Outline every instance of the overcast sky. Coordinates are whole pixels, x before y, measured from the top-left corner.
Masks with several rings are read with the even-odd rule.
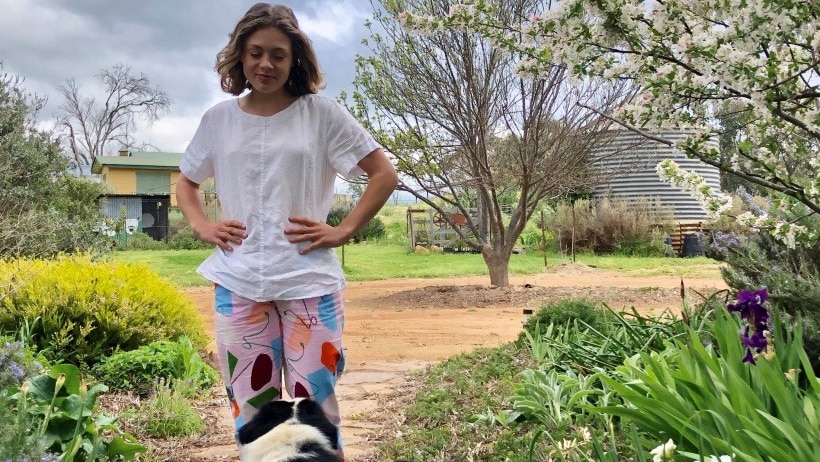
[[[183,152],[205,110],[216,102],[233,97],[220,91],[218,75],[213,70],[216,54],[227,42],[228,35],[246,10],[256,2],[247,0],[0,0],[0,60],[3,72],[25,78],[23,88],[50,99],[40,119],[49,119],[57,113],[62,98],[57,88],[69,78],[74,78],[87,95],[100,90],[94,76],[101,70],[123,62],[137,75],[142,73],[168,94],[172,102],[170,113],[152,126],[137,131],[138,142],[148,142],[163,151]],[[327,83],[327,88],[321,94],[335,99],[340,91],[352,89],[355,55],[368,53],[360,41],[368,34],[363,22],[373,15],[369,0],[307,0],[280,2],[293,8],[301,27],[312,40]]]

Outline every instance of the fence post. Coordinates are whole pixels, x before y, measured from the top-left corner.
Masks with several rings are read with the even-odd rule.
[[[544,261],[544,267],[547,268],[547,246],[545,234],[545,224],[544,211],[542,210],[540,211],[541,219],[541,227],[542,241]]]

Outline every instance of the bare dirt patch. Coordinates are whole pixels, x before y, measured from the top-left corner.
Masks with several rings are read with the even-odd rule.
[[[511,287],[499,288],[490,286],[488,276],[438,279],[408,279],[349,283],[344,293],[346,323],[345,336],[346,371],[340,382],[338,391],[343,418],[343,431],[348,462],[371,460],[367,453],[372,449],[377,431],[394,417],[392,410],[380,416],[379,399],[398,387],[407,387],[406,373],[453,355],[474,350],[479,347],[493,347],[516,339],[521,330],[522,308],[535,308],[549,302],[567,298],[585,298],[606,303],[613,309],[635,309],[644,314],[657,314],[664,310],[680,311],[680,276],[633,277],[580,265],[556,265],[541,274],[510,277]],[[207,433],[201,437],[171,442],[151,441],[160,454],[158,460],[214,461],[223,460],[238,461],[231,436],[232,426],[220,390],[213,398],[198,407],[207,422]],[[184,291],[197,305],[209,328],[213,325],[213,294],[211,288],[194,288]],[[709,293],[726,287],[721,279],[689,278],[684,280],[688,293]]]

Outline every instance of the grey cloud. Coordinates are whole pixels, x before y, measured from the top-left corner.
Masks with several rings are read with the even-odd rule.
[[[213,69],[216,53],[224,46],[235,23],[255,1],[249,0],[154,0],[132,1],[94,0],[0,0],[0,59],[4,71],[24,77],[26,89],[49,98],[49,104],[41,115],[48,118],[56,113],[61,100],[57,87],[72,76],[84,88],[93,88],[93,75],[120,62],[130,65],[135,73],[144,73],[172,99],[172,117],[197,119],[211,102],[222,95]],[[322,34],[310,35],[327,79],[327,89],[322,93],[333,98],[343,89],[349,92],[354,75],[354,56],[367,51],[359,44],[366,31],[362,24],[371,11],[369,0],[310,0],[282,2],[291,5],[304,29],[328,21],[339,30],[333,35],[338,41],[332,41]]]

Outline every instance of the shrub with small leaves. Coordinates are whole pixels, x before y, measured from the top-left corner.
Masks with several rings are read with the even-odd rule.
[[[187,336],[199,347],[204,346],[206,341],[205,329],[195,305],[173,286],[163,280],[146,265],[101,261],[94,261],[88,256],[82,255],[45,260],[0,260],[0,331],[15,331],[28,321],[31,328],[30,336],[36,350],[52,363],[67,362],[81,367],[90,367],[117,350],[129,351],[158,340]]]
[[[593,328],[605,332],[612,323],[613,316],[611,312],[604,309],[595,302],[583,299],[565,299],[552,304],[542,306],[524,325],[524,330],[534,337],[540,336],[547,327],[551,324],[558,326],[566,324],[576,319],[581,321]],[[521,342],[526,339],[524,332],[518,337]],[[536,326],[539,326],[540,332],[536,332]]]
[[[18,412],[18,408],[10,398],[0,393],[0,461],[9,462],[35,461],[42,462],[58,462],[59,455],[47,453],[44,440],[38,440],[32,436],[32,428],[36,427],[38,421],[26,412]]]
[[[125,238],[124,249],[127,250],[162,250],[167,248],[166,242],[156,240],[144,232],[137,232]]]
[[[385,227],[383,222],[378,217],[374,217],[359,230],[352,238],[354,243],[358,243],[370,240],[378,239],[385,235]],[[326,220],[327,223],[332,226],[338,226],[347,214],[351,211],[351,207],[347,206],[339,206],[331,209]]]

